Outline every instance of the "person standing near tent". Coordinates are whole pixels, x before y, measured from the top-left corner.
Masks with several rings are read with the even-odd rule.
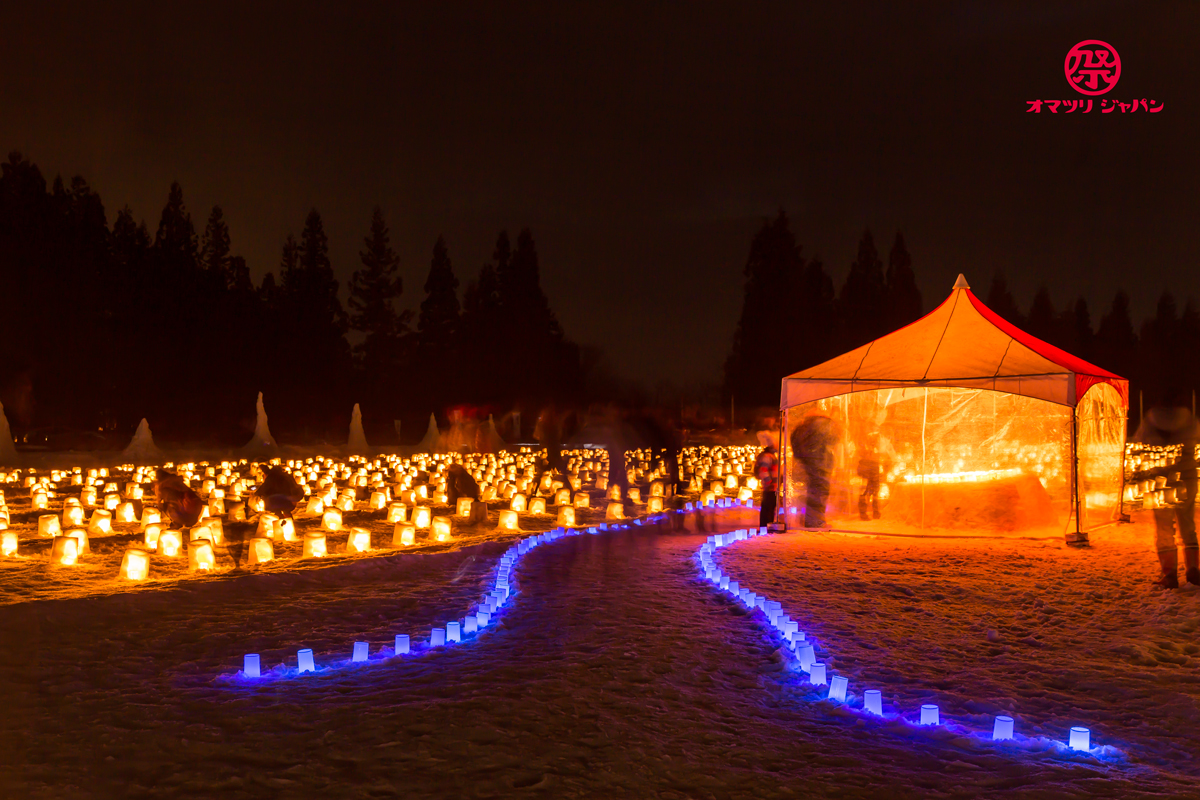
[[[834,462],[834,448],[838,440],[833,420],[825,415],[813,415],[804,420],[792,433],[790,443],[798,465],[804,471],[807,491],[805,506],[804,528],[820,528],[826,525],[825,510],[830,492],[830,485]]]
[[[1183,546],[1187,582],[1200,586],[1200,547],[1198,543],[1195,520],[1195,509],[1197,486],[1197,462],[1195,454],[1200,428],[1184,397],[1184,391],[1170,388],[1147,414],[1134,435],[1134,441],[1153,446],[1166,447],[1181,446],[1181,454],[1173,464],[1141,474],[1143,478],[1167,476],[1168,486],[1174,487],[1176,500],[1173,506],[1154,509],[1157,548],[1162,574],[1157,585],[1163,588],[1178,588],[1178,554],[1175,538],[1176,523]]]
[[[890,441],[877,430],[868,432],[860,451],[857,472],[864,482],[858,503],[859,515],[862,520],[879,519],[881,515],[880,506],[880,495],[882,479],[891,466],[892,455]],[[868,517],[868,506],[871,513]]]
[[[777,493],[779,470],[779,464],[774,445],[769,444],[760,453],[754,465],[754,473],[762,489],[762,496],[759,520],[759,528],[765,527],[774,521],[777,501]]]

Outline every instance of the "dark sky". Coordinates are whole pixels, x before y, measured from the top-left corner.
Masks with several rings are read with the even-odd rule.
[[[1200,294],[1197,244],[1200,3],[1090,2],[815,3],[358,3],[109,4],[6,3],[0,61],[0,148],[21,150],[50,176],[81,174],[101,193],[111,218],[126,203],[154,229],[171,181],[179,179],[198,229],[214,203],[224,207],[236,251],[247,257],[257,278],[276,267],[281,243],[315,205],[326,220],[335,268],[344,281],[354,269],[373,205],[382,205],[403,261],[407,305],[419,303],[433,241],[443,233],[463,286],[490,256],[497,230],[533,227],[545,288],[570,337],[605,348],[618,372],[641,380],[692,383],[717,379],[740,307],[742,269],[751,237],[764,217],[785,206],[807,255],[820,254],[840,287],[866,225],[886,252],[897,229],[904,231],[928,308],[945,297],[960,270],[983,293],[996,267],[1005,268],[1023,306],[1045,280],[1059,306],[1082,292],[1097,318],[1119,285],[1128,289],[1142,314],[1169,284],[1180,298]],[[1062,73],[1066,52],[1083,38],[1110,41],[1123,58],[1121,82],[1105,97],[1164,101],[1162,113],[1070,115],[1026,114],[1026,100],[1077,98]]]

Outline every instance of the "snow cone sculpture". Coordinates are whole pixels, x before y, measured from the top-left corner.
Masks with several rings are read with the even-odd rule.
[[[147,419],[143,418],[140,422],[130,443],[121,453],[121,460],[134,463],[151,464],[161,463],[164,454],[154,443],[151,431]]]
[[[251,439],[243,448],[244,453],[257,455],[273,454],[279,447],[270,432],[262,392],[259,391],[256,404],[256,424],[254,433]]]
[[[348,441],[346,449],[349,454],[358,455],[366,455],[369,451],[369,447],[365,435],[360,407],[357,402],[353,408]]]

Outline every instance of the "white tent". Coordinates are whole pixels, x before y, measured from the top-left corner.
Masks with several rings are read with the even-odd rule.
[[[781,400],[785,462],[783,512],[798,525],[804,509],[809,523],[821,524],[821,482],[828,479],[827,524],[851,529],[919,533],[942,532],[1032,533],[1056,530],[1074,540],[1086,540],[1086,531],[1111,521],[1119,515],[1128,381],[1025,333],[986,308],[960,275],[950,296],[933,311],[909,325],[826,362],[783,378]]]

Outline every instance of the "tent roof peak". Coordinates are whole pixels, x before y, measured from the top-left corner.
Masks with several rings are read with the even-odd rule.
[[[953,287],[954,290],[963,289],[971,289],[964,275],[960,272]]]

